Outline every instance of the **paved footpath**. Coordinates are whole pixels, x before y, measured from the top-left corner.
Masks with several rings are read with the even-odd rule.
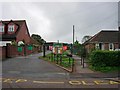
[[[116,79],[117,77],[117,80],[119,76],[120,78],[120,73],[116,72],[108,73],[103,73],[95,71],[90,70],[87,65],[87,63],[83,64],[85,65],[84,69],[82,64],[81,66],[81,58],[79,56],[73,55],[73,57],[75,60],[75,68],[74,73],[76,74],[80,74],[81,75],[91,77],[89,76],[93,77],[92,76],[94,77],[101,78],[101,77],[106,78],[104,77],[108,78],[112,78]]]

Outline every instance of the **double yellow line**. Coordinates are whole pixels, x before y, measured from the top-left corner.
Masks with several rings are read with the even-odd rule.
[[[37,83],[44,84],[64,84],[64,82],[55,82],[43,81],[33,81],[33,83]]]

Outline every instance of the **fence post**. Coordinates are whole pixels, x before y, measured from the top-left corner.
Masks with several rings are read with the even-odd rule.
[[[43,57],[45,57],[45,43],[43,46]]]
[[[82,56],[81,58],[81,66],[82,64]]]
[[[57,65],[58,63],[58,53],[57,55]]]
[[[83,59],[83,69],[84,67],[84,57]]]
[[[51,62],[53,59],[53,55],[51,51]]]
[[[53,56],[54,59],[53,59],[55,63],[55,53]]]
[[[72,60],[72,73],[74,70],[74,59],[72,57],[73,62]]]
[[[62,63],[62,55],[60,55],[60,66]]]
[[[27,47],[26,44],[23,46],[24,50],[24,56],[26,56],[26,55],[27,49],[26,51]]]

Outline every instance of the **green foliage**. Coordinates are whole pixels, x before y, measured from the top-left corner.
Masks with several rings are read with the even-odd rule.
[[[79,56],[82,56],[80,57],[85,58],[87,54],[86,51],[86,50],[83,45],[80,45],[79,52],[80,50]]]
[[[12,40],[11,43],[11,45],[16,46],[17,46],[17,42],[14,40]]]
[[[66,55],[70,54],[70,50],[65,50],[67,51],[63,51],[62,56],[68,56]]]
[[[118,67],[119,66],[120,68],[120,51],[103,51],[97,50],[92,52],[91,51],[90,57],[90,61],[92,66],[97,67]]]
[[[39,44],[42,44],[46,41],[40,37],[42,36],[36,34],[32,34],[32,36],[31,37],[35,39],[35,40],[39,42]]]
[[[90,66],[89,68],[96,71],[106,72],[104,73],[109,72],[114,72],[112,71],[116,72],[114,71],[120,71],[120,67],[114,67],[116,66],[112,67],[108,66],[104,67],[98,66],[94,67],[96,66]]]
[[[94,52],[93,50],[89,56],[89,59],[91,63],[91,64],[90,68],[96,71],[107,72],[116,71],[120,71],[120,51],[108,51],[94,50]]]
[[[78,45],[79,43],[79,41],[77,39],[75,42],[75,45]]]
[[[82,38],[82,43],[83,43],[90,39],[92,36],[87,35]]]
[[[87,54],[86,50],[84,46],[85,45],[80,44],[76,39],[76,41],[74,45],[75,48],[74,49],[76,52],[76,54],[84,58],[86,58]]]
[[[58,64],[63,67],[67,68],[71,68],[74,62],[73,63],[73,59],[66,56],[64,56],[65,55],[68,55],[67,54],[67,52],[64,52],[64,54],[64,55],[63,55],[62,56],[62,61],[60,65],[60,56],[58,55],[59,60],[58,58],[59,62]],[[46,57],[41,57],[43,56],[39,57],[39,58],[49,61],[55,63],[57,62],[57,58],[54,59],[54,60],[50,57],[52,56],[53,58],[53,55],[50,54],[52,53],[48,54],[47,53]],[[70,58],[70,63],[69,61]]]

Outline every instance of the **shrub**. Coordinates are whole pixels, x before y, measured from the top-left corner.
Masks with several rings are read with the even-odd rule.
[[[90,57],[90,61],[92,66],[106,67],[107,66],[120,66],[120,51],[102,51],[99,50],[91,52]]]

